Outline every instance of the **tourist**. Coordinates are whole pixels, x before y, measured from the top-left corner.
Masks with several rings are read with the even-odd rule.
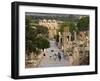
[[[44,52],[43,56],[46,56]]]
[[[60,62],[61,60],[61,55],[58,51],[58,58]]]

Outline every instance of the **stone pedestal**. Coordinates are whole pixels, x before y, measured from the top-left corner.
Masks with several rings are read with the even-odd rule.
[[[74,47],[73,52],[73,61],[74,59],[73,65],[79,65],[79,59],[80,59],[78,47]]]

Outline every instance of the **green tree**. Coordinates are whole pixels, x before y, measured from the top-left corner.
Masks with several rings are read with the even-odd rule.
[[[42,49],[44,52],[44,48],[45,49],[50,47],[50,43],[49,43],[48,39],[47,39],[43,37],[40,36],[36,38],[36,40],[37,48]]]
[[[37,25],[37,34],[42,35],[44,37],[48,37],[48,28],[43,26]]]
[[[87,17],[82,17],[79,21],[77,25],[79,31],[88,30],[89,28],[89,16],[85,16]]]
[[[26,25],[25,30],[26,30],[25,33],[25,41],[26,53],[28,54],[32,52],[32,51],[36,52],[34,51],[37,49],[33,48],[33,44],[34,38],[36,35],[35,29],[33,29],[31,23],[33,23],[32,17],[30,16],[26,16],[26,17],[25,21],[26,19],[25,23],[25,27]]]
[[[77,30],[77,28],[76,23],[72,22],[70,22],[69,26],[70,32],[78,31]]]
[[[49,46],[49,41],[46,39],[48,34],[48,29],[45,27],[37,25],[34,21],[32,17],[33,16],[26,16],[26,26],[25,24],[26,28],[25,31],[26,36],[25,34],[26,41],[25,39],[26,54],[31,54],[29,53],[34,52],[34,54],[39,54],[40,50],[40,49],[44,49],[48,47]],[[47,44],[48,46],[46,46]]]

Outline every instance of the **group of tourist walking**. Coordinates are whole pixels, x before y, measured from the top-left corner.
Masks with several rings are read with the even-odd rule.
[[[56,62],[57,58],[60,62],[62,58],[62,54],[59,52],[57,53],[52,54],[49,56],[51,60],[52,57]],[[46,56],[46,54],[43,54],[43,56]]]
[[[61,52],[55,53],[49,57],[52,58],[56,61],[57,60],[61,61],[62,57],[61,53],[59,53]]]

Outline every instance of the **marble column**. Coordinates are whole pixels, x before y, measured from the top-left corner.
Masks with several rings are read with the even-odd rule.
[[[71,41],[71,33],[69,31],[69,41]]]
[[[76,41],[77,40],[76,33],[74,30],[74,40]]]
[[[67,33],[65,32],[63,33],[64,37],[64,41],[63,39],[64,43],[63,41],[64,49],[64,54],[66,54],[66,50],[68,45],[67,43],[68,43]]]

